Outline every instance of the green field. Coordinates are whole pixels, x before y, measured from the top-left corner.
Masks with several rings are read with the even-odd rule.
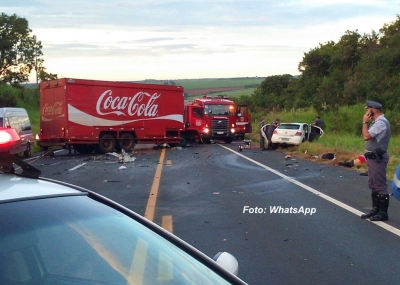
[[[226,96],[232,99],[235,98],[237,98],[243,95],[249,96],[253,94],[255,90],[255,88],[247,88],[245,89],[237,90],[220,92],[216,93],[208,94],[206,95],[213,96]],[[190,100],[191,99],[199,97],[199,95],[194,95],[192,96],[184,97]]]
[[[228,91],[216,93],[213,93],[212,96],[219,96],[219,95],[223,96],[227,96],[230,98],[234,98],[239,97],[243,95],[249,96],[253,94],[255,90],[255,89],[253,86],[252,88],[248,88],[241,90]]]
[[[238,87],[246,86],[253,87],[258,86],[261,82],[265,80],[265,77],[246,77],[242,78],[216,78],[194,79],[184,79],[170,80],[178,86],[183,86],[184,90],[200,89],[213,88]],[[167,80],[144,80],[146,81],[139,81],[143,83],[154,84],[166,84]]]
[[[212,79],[189,79],[175,80],[176,85],[183,86],[185,90],[211,88],[237,87],[246,86],[256,86],[260,84],[265,78],[258,77],[254,78],[246,77],[248,78],[226,78],[216,79],[218,78]]]

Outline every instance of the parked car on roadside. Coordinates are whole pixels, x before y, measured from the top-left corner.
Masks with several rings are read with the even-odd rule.
[[[10,153],[14,141],[20,142],[13,129],[0,129],[0,284],[27,284],[31,285],[44,284],[129,284],[247,284],[236,276],[238,269],[237,260],[227,252],[220,252],[212,259],[167,231],[136,213],[92,191],[73,185],[40,177],[40,171],[21,159]]]
[[[271,140],[275,147],[279,146],[288,145],[299,145],[304,142],[308,141],[311,142],[323,136],[323,131],[321,128],[308,123],[299,123],[280,123],[274,131]]]

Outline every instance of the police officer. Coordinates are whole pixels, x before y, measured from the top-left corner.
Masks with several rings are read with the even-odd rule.
[[[268,146],[267,150],[273,150],[272,139],[271,141],[272,137],[274,131],[279,124],[280,122],[281,121],[277,118],[272,122],[271,123],[268,129],[267,134]]]
[[[365,219],[369,218],[372,221],[384,221],[388,220],[388,216],[387,212],[389,204],[389,196],[387,188],[386,173],[386,169],[389,158],[387,151],[391,133],[390,124],[382,112],[382,105],[377,102],[367,100],[365,109],[367,110],[363,117],[362,134],[365,143],[364,147],[366,152],[365,156],[367,160],[368,170],[368,186],[371,191],[372,204],[373,206],[371,211],[360,216]],[[368,123],[372,121],[370,125]]]
[[[260,123],[259,122],[260,136],[260,148],[261,150],[265,150],[265,140],[263,132],[264,132],[263,128],[265,124],[265,119],[266,118],[262,117]]]
[[[313,124],[314,125],[321,128],[323,131],[325,128],[325,124],[323,120],[321,119],[319,115],[315,117],[315,120]]]

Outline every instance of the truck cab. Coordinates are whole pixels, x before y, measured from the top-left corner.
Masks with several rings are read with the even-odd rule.
[[[193,104],[200,106],[203,110],[203,114],[202,121],[204,125],[203,130],[200,134],[202,139],[203,143],[209,143],[213,140],[221,140],[227,143],[231,143],[234,138],[235,140],[235,131],[236,121],[235,106],[233,101],[229,100],[229,98],[220,96],[216,97],[206,96],[201,97],[203,98],[198,98],[194,99]]]

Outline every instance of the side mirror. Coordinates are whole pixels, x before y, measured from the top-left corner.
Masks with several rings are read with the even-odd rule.
[[[228,271],[232,273],[237,276],[239,268],[237,259],[232,255],[226,252],[218,252],[213,258],[214,261],[222,267]]]

